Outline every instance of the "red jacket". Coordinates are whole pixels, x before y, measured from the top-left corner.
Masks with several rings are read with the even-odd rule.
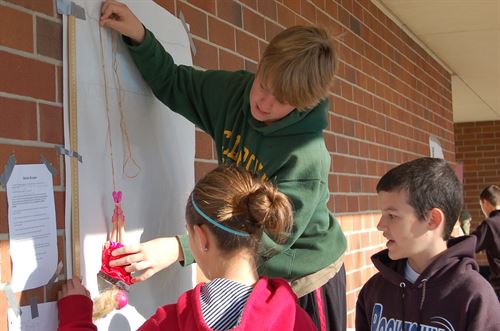
[[[262,277],[255,286],[245,306],[240,324],[231,331],[250,331],[254,330],[261,331],[313,331],[317,330],[307,313],[297,305],[295,295],[286,281],[279,279],[270,279]],[[203,331],[212,331],[204,322],[201,311],[200,298],[200,290],[203,284],[198,284],[195,288],[186,292],[180,296],[176,304],[165,305],[157,310],[155,314],[144,323],[138,330],[142,331],[158,330]],[[59,310],[59,331],[80,331],[97,330],[91,322],[92,301],[84,296],[70,296],[62,299],[58,302]],[[70,307],[78,307],[78,315],[74,309]]]

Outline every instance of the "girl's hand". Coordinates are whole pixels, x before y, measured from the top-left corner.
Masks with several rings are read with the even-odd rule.
[[[65,297],[73,295],[82,295],[86,296],[90,298],[90,294],[88,290],[81,284],[81,280],[77,277],[74,278],[69,280],[67,280],[66,284],[63,285],[61,289],[58,293],[58,300],[59,300]]]
[[[183,260],[182,250],[179,242],[176,237],[164,237],[151,240],[140,244],[120,247],[112,252],[113,257],[125,254],[131,254],[110,262],[110,266],[126,266],[125,269],[128,272],[144,272],[131,280],[135,283],[146,280],[159,271],[169,266],[175,262]]]
[[[140,44],[144,40],[145,32],[144,26],[142,24],[139,20],[125,4],[117,2],[113,0],[108,0],[103,3],[101,9],[100,26],[107,27],[112,29],[130,38],[134,43]]]

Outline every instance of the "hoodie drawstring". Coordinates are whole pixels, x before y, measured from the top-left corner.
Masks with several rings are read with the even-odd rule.
[[[428,280],[424,278],[418,286],[420,288],[422,288],[422,294],[419,309],[417,324],[417,330],[421,329],[420,328],[421,320],[421,313],[423,305],[425,300],[426,292],[426,284]]]
[[[406,323],[405,318],[405,306],[404,302],[405,296],[405,290],[406,286],[405,282],[401,282],[399,285],[401,290],[402,308],[402,331],[406,331],[405,326]]]
[[[420,310],[422,309],[425,298],[426,292],[426,285],[427,279],[422,279],[422,280],[418,287],[421,288],[423,288],[422,293],[422,295],[420,305]]]

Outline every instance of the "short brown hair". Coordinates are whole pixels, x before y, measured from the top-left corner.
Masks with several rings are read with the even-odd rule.
[[[327,96],[334,79],[337,63],[337,55],[335,38],[324,29],[318,26],[295,26],[282,31],[273,38],[262,56],[257,73],[264,87],[268,88],[276,99],[282,103],[288,103],[301,111],[316,106],[321,100]]]
[[[228,253],[244,248],[248,249],[256,258],[259,250],[261,238],[264,232],[271,236],[278,244],[286,242],[293,223],[293,210],[290,202],[284,194],[279,192],[273,184],[258,177],[237,166],[231,165],[221,165],[199,180],[192,192],[186,207],[186,219],[189,226],[206,224],[217,239],[218,246],[221,251]],[[223,230],[207,221],[195,208],[200,209],[206,216],[228,228],[239,233],[245,233],[249,236],[239,236]],[[194,201],[196,207],[192,206]]]
[[[483,189],[483,190],[480,194],[480,200],[485,200],[489,202],[492,206],[496,206],[500,205],[500,187],[494,184],[490,185],[489,185]]]

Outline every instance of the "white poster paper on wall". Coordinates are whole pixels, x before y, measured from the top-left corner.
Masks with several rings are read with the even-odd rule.
[[[123,192],[122,206],[125,216],[125,244],[134,244],[165,236],[171,236],[185,232],[184,210],[188,195],[194,184],[194,125],[171,111],[155,98],[133,63],[126,48],[118,34],[105,28],[99,29],[100,0],[75,0],[76,4],[85,9],[86,20],[76,19],[76,48],[78,140],[78,153],[82,155],[84,161],[79,164],[79,212],[81,256],[81,272],[85,284],[93,296],[99,295],[96,275],[101,265],[101,250],[110,230],[114,204],[111,193],[115,189]],[[175,264],[144,282],[133,285],[129,294],[129,304],[121,310],[113,312],[97,323],[99,330],[136,330],[159,306],[175,302],[180,294],[193,286],[193,269]],[[124,1],[145,26],[150,29],[178,64],[192,65],[189,40],[181,21],[151,0]],[[104,84],[100,33],[101,33],[107,91]],[[108,94],[109,112],[109,130],[105,102],[105,90]],[[126,124],[129,145],[125,143],[123,137],[124,129],[120,123]],[[114,160],[115,187],[113,187],[111,152]],[[130,160],[124,166],[127,155],[131,155],[137,164]],[[119,85],[115,77],[115,71],[119,79]],[[109,136],[112,141],[112,150],[109,143]]]
[[[8,309],[8,325],[9,331],[52,331],[57,330],[58,321],[57,316],[57,302],[50,302],[46,303],[40,303],[37,305],[38,313],[37,317],[33,318],[31,310],[31,306],[21,306],[21,315],[16,315],[12,309]]]
[[[37,164],[25,165],[15,165],[7,184],[7,191],[10,251],[12,263],[12,291],[18,292],[42,286],[48,282],[56,269],[58,259],[54,196],[53,190],[52,175],[44,164]]]

